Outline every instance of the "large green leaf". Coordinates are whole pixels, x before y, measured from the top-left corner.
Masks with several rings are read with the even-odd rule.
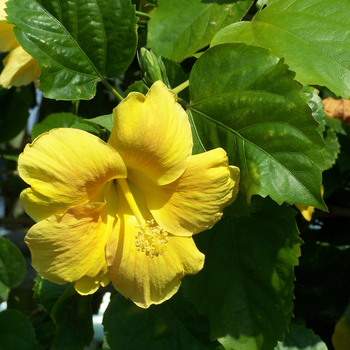
[[[0,302],[7,299],[10,289],[20,284],[24,277],[26,272],[26,266],[24,258],[22,254],[16,246],[7,239],[0,237]]]
[[[212,48],[200,57],[194,66],[190,76],[190,88],[191,102],[189,106],[189,112],[196,130],[196,136],[206,150],[221,146],[228,152],[229,162],[241,168],[240,190],[247,196],[248,202],[253,194],[258,194],[264,197],[268,195],[279,204],[286,202],[290,204],[297,203],[326,209],[320,192],[321,184],[321,173],[325,168],[324,159],[321,150],[325,145],[317,129],[319,125],[312,116],[308,103],[309,99],[301,90],[301,85],[293,80],[294,75],[283,62],[263,48],[241,44],[222,44]]]
[[[31,323],[28,319],[24,314],[17,310],[12,309],[8,309],[0,313],[0,350],[12,350],[16,349],[21,350],[39,350],[37,343],[34,330]]]
[[[223,27],[241,20],[254,1],[248,0],[239,1],[235,0],[228,1],[206,0],[159,0],[158,7],[149,21],[148,46],[158,55],[180,61],[192,55],[197,51],[208,45],[215,34]]]
[[[120,349],[137,350],[141,349],[148,350],[162,350],[166,349],[177,350],[193,349],[200,350],[207,350],[211,349],[222,350],[222,346],[217,341],[211,342],[209,339],[209,323],[207,318],[199,314],[191,302],[183,297],[180,289],[180,291],[168,301],[160,305],[150,307],[149,309],[140,309],[131,301],[118,294],[113,297],[105,313],[103,322],[107,342],[111,350]]]
[[[286,62],[296,74],[296,79],[307,85],[321,85],[326,86],[336,94],[348,98],[350,93],[350,2],[341,0],[280,0],[276,1],[269,1],[266,8],[256,14],[251,22],[242,22],[228,26],[216,34],[211,45],[227,42],[243,42],[271,49],[272,53],[279,57],[285,57]]]
[[[271,350],[287,331],[289,321],[292,317],[294,272],[293,268],[298,262],[300,240],[294,217],[296,212],[286,205],[279,206],[269,199],[265,199],[255,196],[253,200],[256,211],[249,217],[234,218],[228,215],[211,229],[195,236],[195,240],[198,247],[206,256],[204,269],[196,275],[189,278],[184,279],[183,284],[186,296],[190,297],[201,313],[209,317],[211,325],[211,338],[219,340],[226,349],[255,350]]]
[[[73,285],[70,285],[58,299],[54,306],[52,308],[50,314],[58,328],[57,333],[52,345],[52,349],[59,350],[83,350],[85,346],[89,345],[93,338],[94,330],[93,331],[91,301],[92,295],[84,296],[79,295],[75,290]]]
[[[14,31],[17,39],[24,49],[36,59],[42,71],[40,79],[40,88],[46,97],[65,100],[90,99],[96,94],[96,84],[107,77],[117,77],[125,71],[131,62],[135,54],[137,38],[136,33],[136,20],[135,11],[129,0],[40,0],[11,0],[6,3],[9,22],[16,24]]]

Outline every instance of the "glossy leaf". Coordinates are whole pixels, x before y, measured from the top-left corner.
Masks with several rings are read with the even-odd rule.
[[[113,297],[104,315],[103,323],[108,345],[111,350],[120,349],[137,350],[141,349],[148,350],[161,350],[168,349],[177,350],[188,349],[207,350],[212,349],[219,350],[223,350],[222,346],[216,341],[212,342],[208,338],[209,324],[208,319],[199,314],[190,301],[182,297],[180,290],[172,299],[158,306],[153,306],[148,309],[140,309],[131,301],[118,294]]]
[[[195,240],[198,247],[206,256],[204,269],[196,275],[186,279],[183,283],[185,296],[190,297],[200,312],[209,317],[211,326],[211,339],[218,339],[225,349],[256,350],[270,350],[275,346],[278,340],[282,340],[292,316],[294,275],[293,268],[298,262],[300,240],[294,218],[295,211],[285,205],[279,206],[269,199],[253,197],[256,212],[251,214],[251,218],[235,218],[228,216],[223,219],[210,230],[195,236]]]
[[[43,0],[39,2],[35,0],[11,0],[6,3],[9,21],[15,24],[14,32],[18,41],[25,50],[37,60],[42,72],[40,79],[40,88],[46,97],[65,100],[90,99],[95,95],[97,83],[107,77],[117,77],[125,71],[131,62],[135,53],[137,40],[135,11],[129,0],[113,0],[109,1],[99,0]]]
[[[0,302],[7,300],[10,289],[20,284],[24,277],[26,272],[26,266],[24,258],[22,254],[16,246],[7,239],[0,237]]]
[[[230,24],[241,20],[251,6],[253,1],[249,0],[237,1],[234,0],[221,2],[222,1],[182,0],[159,0],[157,9],[152,14],[149,24],[148,41],[147,46],[151,48],[156,55],[166,57],[179,62],[190,56],[210,43],[214,35],[222,28]]]
[[[284,57],[291,70],[296,71],[296,79],[306,85],[319,85],[326,86],[336,94],[348,98],[350,94],[350,62],[348,58],[350,54],[350,3],[342,0],[279,0],[266,2],[267,7],[255,15],[251,22],[242,22],[230,25],[220,31],[213,39],[211,46],[227,42],[242,42],[271,49],[271,53],[279,57]]]
[[[301,85],[293,80],[294,75],[283,62],[262,48],[240,44],[223,44],[212,48],[200,57],[194,66],[190,76],[190,91],[191,101],[189,109],[200,142],[206,150],[221,146],[228,152],[229,162],[241,169],[240,189],[249,201],[252,195],[258,194],[264,197],[269,196],[279,204],[284,203],[309,205],[322,209],[326,209],[320,192],[321,184],[321,172],[326,168],[321,150],[325,145],[317,129],[319,125],[312,116],[311,111],[307,104],[309,99],[301,90]]]
[[[39,350],[35,336],[34,330],[31,323],[28,319],[24,314],[17,310],[11,309],[0,312],[0,350],[10,350],[14,349],[23,350]]]
[[[289,332],[287,333],[283,342],[279,342],[275,349],[276,350],[297,350],[301,349],[306,350],[327,350],[326,344],[322,341],[320,337],[315,335],[313,331],[302,326],[291,323]]]

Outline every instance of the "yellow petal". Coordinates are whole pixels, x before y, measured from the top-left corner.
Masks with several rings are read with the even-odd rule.
[[[117,220],[115,215],[118,207],[118,198],[115,184],[111,181],[106,188],[106,203],[92,203],[82,206],[69,209],[62,215],[54,215],[34,225],[27,233],[25,240],[32,254],[32,265],[42,277],[55,283],[62,284],[69,282],[75,282],[75,287],[80,294],[90,294],[96,291],[100,285],[106,285],[109,281],[108,272],[105,255],[105,246]]]
[[[185,274],[194,274],[198,272],[202,269],[204,262],[204,255],[198,251],[192,238],[190,237],[177,237],[172,235],[168,235],[169,240],[166,244],[166,249],[163,254],[152,258],[146,255],[145,252],[138,251],[135,244],[135,237],[139,231],[137,219],[130,214],[130,210],[120,194],[120,206],[118,212],[118,230],[114,230],[108,242],[106,251],[110,277],[115,288],[124,296],[131,299],[139,307],[146,308],[153,304],[159,304],[172,297],[177,291]]]
[[[0,76],[0,85],[7,89],[13,86],[18,86],[27,85],[34,81],[38,79],[40,74],[40,70],[35,59],[23,50],[21,46],[19,46],[14,49],[7,55],[3,61],[4,68]]]
[[[5,52],[6,52],[18,46],[20,46],[19,45],[15,38],[13,31],[13,25],[7,23],[7,19],[6,19],[0,15],[0,51]],[[1,10],[0,8],[0,12],[1,14]]]
[[[26,146],[19,158],[18,165],[19,175],[32,187],[23,191],[21,195],[21,201],[26,211],[34,220],[38,221],[54,214],[61,214],[68,208],[96,201],[103,201],[103,192],[106,183],[115,178],[126,177],[126,168],[119,154],[110,146],[97,137],[79,129],[53,129],[48,133],[42,134],[31,144]]]
[[[295,205],[302,215],[307,221],[311,221],[313,212],[315,208],[311,206],[307,206],[298,204],[295,204]],[[324,187],[322,183],[321,188],[321,194],[323,197],[324,191]]]
[[[238,168],[233,166],[228,166],[226,153],[222,148],[218,148],[211,151],[192,156],[191,161],[185,172],[179,179],[174,182],[164,186],[158,186],[154,184],[146,178],[129,176],[129,180],[135,183],[141,190],[146,200],[148,208],[158,223],[167,231],[175,235],[188,236],[205,230],[210,228],[222,217],[223,209],[234,201],[238,192],[238,185],[240,177],[240,172]]]
[[[7,15],[5,11],[6,6],[5,4],[7,0],[0,0],[0,51],[6,52],[15,47],[19,45],[15,38],[13,31],[13,29],[14,25],[8,23],[7,18],[6,20]]]
[[[295,205],[299,210],[302,215],[307,221],[311,221],[312,217],[313,210],[315,209],[315,208],[311,206],[307,206],[296,204]]]
[[[170,91],[162,82],[159,81],[153,84],[146,96],[135,92],[129,94],[114,110],[114,125],[109,142],[121,155],[129,171],[138,172],[159,184],[166,184],[175,180],[183,173],[189,162],[193,147],[191,130],[187,114],[176,101],[176,95]]]

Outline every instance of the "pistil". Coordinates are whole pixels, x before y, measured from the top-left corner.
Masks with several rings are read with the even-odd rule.
[[[130,207],[139,224],[137,227],[139,229],[138,233],[135,237],[135,244],[138,250],[145,253],[148,256],[152,258],[156,256],[162,255],[166,249],[166,244],[169,240],[167,236],[167,232],[153,220],[145,220],[136,202],[126,179],[117,179],[117,183],[118,183],[124,195],[126,200]]]

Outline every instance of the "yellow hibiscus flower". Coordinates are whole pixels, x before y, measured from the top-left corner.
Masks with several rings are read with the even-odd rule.
[[[0,75],[0,85],[5,88],[9,88],[13,86],[19,86],[26,85],[38,79],[41,71],[37,64],[36,60],[26,53],[16,40],[13,31],[13,25],[8,23],[7,22],[5,9],[6,5],[5,4],[7,0],[0,0],[0,51],[5,52],[10,51],[3,61],[4,68]]]
[[[170,298],[178,289],[185,274],[195,274],[203,268],[204,256],[196,247],[192,235],[210,228],[221,218],[223,209],[236,198],[240,173],[238,167],[228,166],[226,152],[220,148],[196,155],[192,155],[193,144],[190,124],[186,113],[176,101],[176,95],[158,80],[151,88],[146,96],[133,92],[114,109],[114,125],[108,143],[86,132],[75,129],[54,129],[40,136],[24,149],[19,158],[18,167],[20,175],[31,187],[24,190],[20,196],[26,212],[37,222],[27,233],[25,240],[31,251],[33,266],[41,276],[59,284],[73,282],[79,294],[90,294],[111,281],[118,291],[141,307],[147,308],[152,304],[158,304]]]

